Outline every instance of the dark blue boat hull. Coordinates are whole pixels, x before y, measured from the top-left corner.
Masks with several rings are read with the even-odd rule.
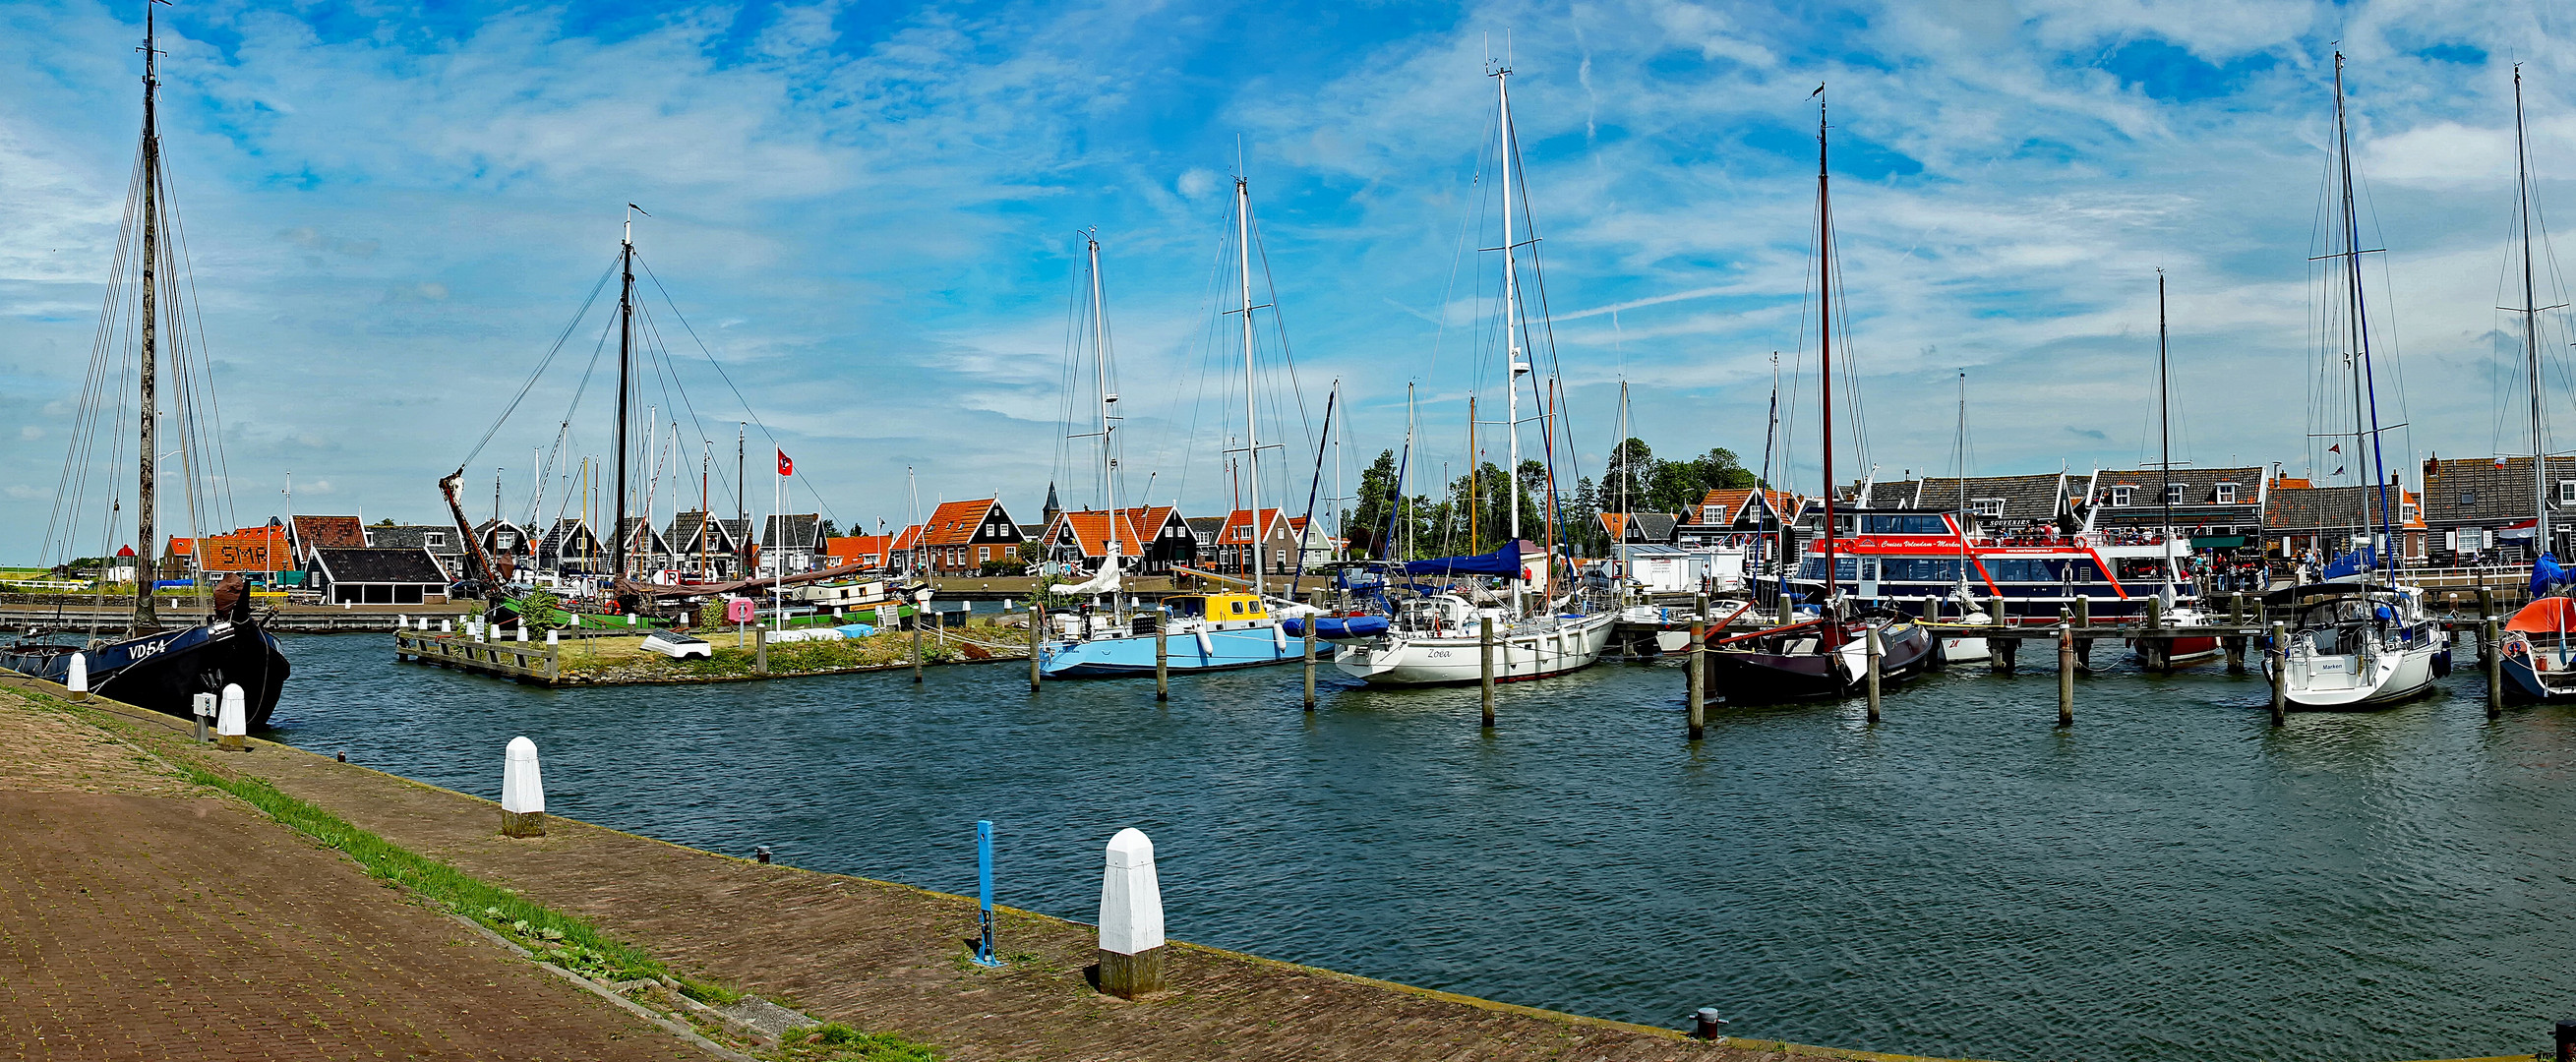
[[[83,652],[89,690],[100,696],[181,717],[192,717],[195,694],[220,693],[226,684],[243,688],[248,726],[265,727],[280,697],[290,667],[273,637],[253,622],[220,622],[118,640]],[[59,683],[67,682],[71,647],[23,644],[0,651],[0,667]]]

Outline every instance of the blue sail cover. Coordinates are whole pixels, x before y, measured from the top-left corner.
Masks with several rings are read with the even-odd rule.
[[[2535,598],[2547,596],[2557,590],[2576,584],[2576,575],[2571,575],[2556,560],[2553,553],[2544,553],[2534,562],[2530,582],[2530,594]]]
[[[2375,547],[2365,546],[2335,558],[2322,572],[2321,581],[2330,581],[2374,570],[2378,567],[2375,557]]]
[[[1390,572],[1419,576],[1471,576],[1516,577],[1522,572],[1522,556],[1537,551],[1533,545],[1524,540],[1509,543],[1494,551],[1480,555],[1438,558],[1389,564]]]

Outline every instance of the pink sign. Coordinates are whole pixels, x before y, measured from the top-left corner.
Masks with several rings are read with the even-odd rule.
[[[747,598],[733,598],[728,600],[726,610],[727,622],[746,623],[756,621],[756,603]]]

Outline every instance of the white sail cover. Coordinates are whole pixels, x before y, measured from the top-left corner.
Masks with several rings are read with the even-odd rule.
[[[1092,577],[1082,583],[1058,583],[1051,586],[1051,592],[1058,594],[1092,596],[1118,593],[1121,587],[1120,554],[1114,541],[1100,568]]]

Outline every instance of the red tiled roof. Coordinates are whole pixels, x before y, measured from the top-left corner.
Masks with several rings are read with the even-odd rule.
[[[995,507],[997,498],[979,499],[940,504],[923,527],[923,544],[932,547],[970,544]]]
[[[322,548],[365,548],[367,543],[362,520],[355,516],[328,516],[301,515],[291,517],[294,538],[299,548],[307,550]]]
[[[864,562],[880,566],[885,565],[894,536],[884,535],[863,535],[825,539],[825,551],[832,564],[839,565]]]
[[[1255,537],[1254,526],[1255,518],[1250,510],[1236,509],[1228,514],[1216,540],[1219,544],[1252,542]],[[1269,531],[1279,523],[1281,514],[1279,509],[1262,509],[1258,518],[1261,537],[1266,538]]]
[[[903,551],[912,549],[918,546],[922,533],[922,525],[909,525],[895,536],[892,548],[897,551]]]

